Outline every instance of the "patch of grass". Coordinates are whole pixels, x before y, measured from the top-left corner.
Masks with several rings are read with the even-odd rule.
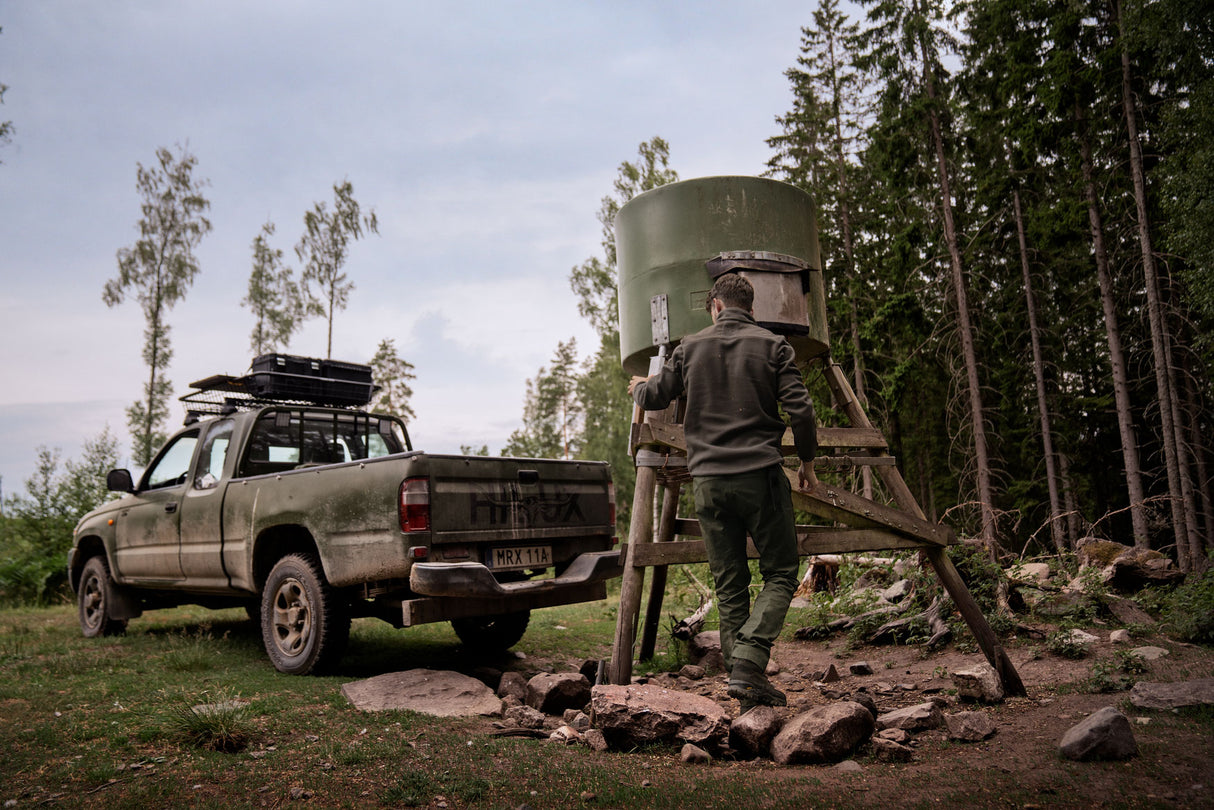
[[[1085,658],[1088,653],[1087,645],[1076,640],[1069,630],[1058,630],[1048,635],[1045,646],[1048,651],[1060,657],[1075,660]]]
[[[255,732],[251,722],[248,702],[237,697],[222,696],[212,702],[206,703],[195,703],[193,699],[179,698],[166,712],[166,723],[172,733],[182,739],[191,747],[225,753],[235,753],[246,749]]]

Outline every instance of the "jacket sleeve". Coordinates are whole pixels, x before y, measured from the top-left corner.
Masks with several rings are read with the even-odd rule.
[[[637,405],[646,410],[663,410],[673,401],[683,394],[685,389],[682,371],[684,355],[681,343],[673,352],[659,372],[635,387],[633,393],[633,398]]]
[[[798,457],[803,461],[810,461],[815,458],[817,451],[816,418],[814,407],[799,370],[795,364],[795,353],[791,345],[786,341],[782,341],[776,353],[778,388],[778,397],[785,412],[789,418]]]

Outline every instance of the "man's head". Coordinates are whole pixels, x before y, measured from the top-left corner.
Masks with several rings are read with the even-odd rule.
[[[723,308],[739,308],[751,313],[753,307],[754,291],[750,282],[737,273],[726,273],[717,279],[708,295],[706,302],[706,309],[713,315],[719,309],[713,303],[719,301]]]

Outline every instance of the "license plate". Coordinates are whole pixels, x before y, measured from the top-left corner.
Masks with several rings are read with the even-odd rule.
[[[490,567],[496,570],[539,568],[552,566],[552,555],[551,546],[500,547],[490,551]]]

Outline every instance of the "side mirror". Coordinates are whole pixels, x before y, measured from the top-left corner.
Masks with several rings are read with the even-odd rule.
[[[131,493],[135,491],[131,474],[127,469],[116,469],[110,471],[107,475],[106,481],[108,490],[116,492]]]

